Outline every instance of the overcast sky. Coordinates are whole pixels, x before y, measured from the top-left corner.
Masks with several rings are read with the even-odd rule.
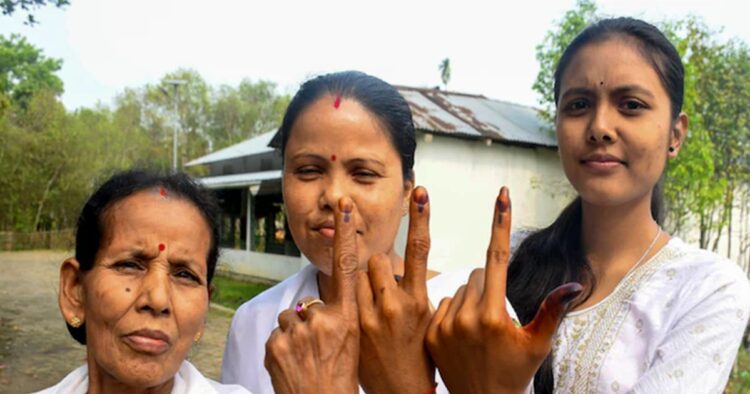
[[[538,69],[534,48],[564,12],[574,6],[574,0],[552,1],[436,1],[380,0],[361,5],[354,1],[299,1],[71,0],[71,5],[62,10],[48,7],[34,13],[41,23],[31,28],[23,25],[24,15],[0,16],[0,34],[21,33],[48,56],[65,60],[60,75],[65,84],[64,103],[69,109],[101,103],[110,104],[113,97],[124,88],[153,83],[166,73],[180,67],[196,69],[210,84],[236,84],[244,78],[269,80],[278,83],[281,92],[294,93],[299,84],[311,75],[338,70],[355,69],[367,72],[394,84],[414,86],[434,86],[440,83],[438,65],[445,56],[451,58],[452,74],[449,89],[535,106],[538,98],[531,88]],[[597,3],[605,14],[614,16],[629,15],[652,21],[681,18],[688,14],[699,15],[710,27],[723,29],[722,39],[736,37],[750,43],[750,0],[642,0],[618,1],[602,0]]]

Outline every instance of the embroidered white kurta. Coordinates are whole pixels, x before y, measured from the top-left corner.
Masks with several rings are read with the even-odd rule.
[[[277,326],[277,317],[281,312],[294,306],[298,300],[308,296],[318,298],[319,294],[316,276],[318,271],[313,265],[308,265],[292,276],[242,305],[236,312],[232,322],[225,350],[222,367],[222,382],[242,385],[256,394],[267,394],[274,393],[270,377],[264,366],[265,344],[271,333]],[[436,307],[443,297],[452,297],[460,286],[468,281],[470,270],[467,269],[438,275],[427,281],[429,299]],[[448,393],[438,374],[438,393]],[[509,303],[506,304],[511,317],[517,318]]]
[[[171,393],[174,394],[250,394],[245,388],[237,385],[226,385],[218,383],[210,379],[206,378],[188,361],[183,361],[182,365],[175,376],[174,384]],[[38,392],[37,394],[86,394],[88,390],[88,369],[87,365],[83,365],[64,377],[58,384]]]
[[[710,252],[691,246],[674,237],[658,253],[624,278],[612,293],[599,303],[585,309],[568,313],[557,332],[553,350],[555,391],[559,393],[722,393],[726,384],[750,313],[750,285],[745,274],[736,264]]]

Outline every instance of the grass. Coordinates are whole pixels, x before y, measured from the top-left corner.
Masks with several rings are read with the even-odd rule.
[[[734,369],[731,374],[729,382],[724,392],[726,394],[736,394],[740,393],[745,394],[750,393],[750,353],[742,348],[740,348],[737,358],[737,362]]]
[[[242,304],[253,297],[271,287],[270,285],[250,282],[245,282],[220,276],[216,276],[212,281],[215,289],[212,299],[213,302],[232,309],[236,309]]]

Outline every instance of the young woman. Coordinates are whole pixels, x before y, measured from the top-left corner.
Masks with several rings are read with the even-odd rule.
[[[434,386],[434,370],[422,341],[432,312],[423,282],[436,273],[405,275],[404,261],[394,249],[394,242],[402,217],[408,212],[410,203],[415,204],[415,212],[424,213],[430,209],[426,190],[414,190],[413,162],[416,143],[411,113],[407,103],[393,87],[374,77],[358,72],[341,72],[318,77],[303,84],[289,105],[280,130],[283,164],[283,194],[290,231],[299,249],[313,264],[238,308],[232,324],[222,366],[222,382],[239,383],[257,394],[273,392],[271,379],[264,366],[266,342],[277,327],[277,316],[302,301],[302,310],[315,298],[329,304],[338,297],[333,275],[334,239],[337,233],[334,217],[340,199],[352,200],[348,216],[355,228],[357,268],[362,271],[363,283],[358,292],[361,303],[358,309],[361,333],[358,349],[358,382],[368,391],[422,392]],[[428,281],[430,299],[435,301],[452,293],[464,279],[463,275],[439,275]],[[421,240],[407,249],[407,253],[423,254],[425,264],[429,241]],[[288,313],[278,319],[284,329],[289,317]],[[341,324],[341,333],[346,334],[347,325]]]
[[[427,344],[445,382],[455,392],[519,392],[534,373],[535,393],[561,392],[570,393],[609,392],[717,393],[724,390],[750,312],[750,286],[745,275],[735,263],[686,243],[661,229],[661,198],[657,189],[668,160],[677,156],[687,134],[688,118],[682,111],[684,70],[677,51],[655,26],[630,18],[605,19],[585,29],[565,50],[555,71],[556,129],[563,171],[580,196],[562,212],[552,225],[528,236],[514,254],[507,272],[507,295],[523,323],[530,323],[539,309],[545,309],[544,297],[555,287],[573,281],[583,284],[585,291],[575,302],[573,310],[564,317],[552,342],[532,337],[534,322],[520,329],[508,325],[504,319],[481,319],[474,304],[460,294],[440,305],[428,329]],[[495,292],[495,298],[505,296],[505,268],[491,274],[489,261],[487,275],[495,278],[484,287],[484,293]],[[477,280],[471,280],[466,288],[479,288],[474,293],[483,294]],[[506,265],[508,260],[507,247],[499,254]],[[552,353],[541,363],[551,347]]]
[[[87,349],[86,363],[66,376],[61,382],[41,393],[248,393],[243,387],[220,384],[207,379],[185,359],[192,344],[200,339],[208,310],[210,286],[217,260],[219,232],[218,208],[212,196],[183,174],[165,176],[135,171],[115,175],[100,187],[86,203],[78,220],[75,256],[64,261],[60,270],[59,304],[70,334]]]

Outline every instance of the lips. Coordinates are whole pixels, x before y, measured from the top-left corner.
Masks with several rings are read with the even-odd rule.
[[[599,172],[608,172],[622,166],[627,166],[627,163],[623,160],[613,155],[600,153],[596,153],[585,156],[580,162],[582,164],[586,167]]]
[[[333,220],[327,220],[316,225],[312,227],[313,231],[321,235],[324,239],[332,241],[335,235],[335,225]],[[359,229],[355,231],[359,235],[363,234]]]
[[[137,352],[153,355],[163,354],[170,346],[170,339],[168,335],[161,331],[148,329],[142,329],[129,333],[123,337],[123,341],[132,349]]]

